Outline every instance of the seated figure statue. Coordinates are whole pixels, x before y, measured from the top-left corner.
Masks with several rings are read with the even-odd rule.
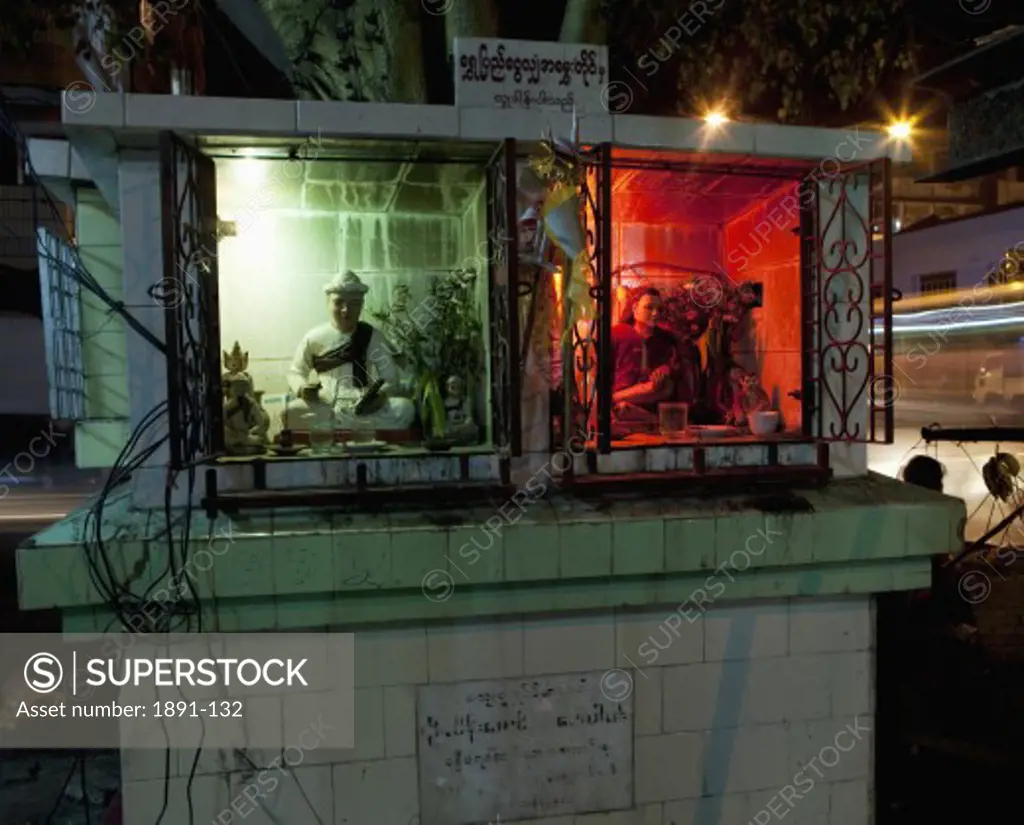
[[[227,373],[223,378],[225,394],[224,406],[225,450],[232,455],[260,454],[264,452],[269,441],[268,432],[270,425],[270,417],[261,406],[262,392],[254,390],[251,376],[244,372]]]
[[[297,400],[289,403],[283,417],[283,428],[294,430],[302,429],[311,412],[327,410],[333,417],[334,426],[339,429],[401,430],[410,427],[417,411],[412,400],[394,395],[399,385],[399,376],[390,350],[381,332],[360,318],[368,287],[350,270],[337,277],[324,287],[330,313],[330,321],[314,328],[305,334],[298,347],[288,374],[288,383]],[[384,383],[370,403],[360,404],[369,386],[377,379]],[[318,381],[310,378],[315,371]]]
[[[681,344],[675,336],[658,325],[662,306],[661,294],[656,289],[648,288],[637,299],[625,323],[616,324],[612,329],[613,381],[612,395],[614,424],[619,433],[656,427],[658,420],[657,404],[675,400],[692,401],[696,394],[694,365],[683,363]]]

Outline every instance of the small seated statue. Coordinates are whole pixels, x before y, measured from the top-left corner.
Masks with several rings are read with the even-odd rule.
[[[749,413],[771,410],[771,399],[765,390],[761,387],[757,376],[738,366],[731,369],[730,380],[732,395],[732,403],[725,416],[726,423],[736,426],[743,426],[747,424]]]
[[[348,271],[338,276],[323,288],[328,300],[329,321],[309,331],[298,345],[288,376],[288,383],[297,400],[289,402],[282,417],[283,428],[290,430],[302,430],[311,413],[324,406],[328,407],[336,426],[341,429],[403,430],[409,428],[415,419],[416,409],[412,399],[399,396],[399,377],[392,350],[380,330],[360,319],[368,288],[354,272]],[[384,382],[375,396],[360,404],[375,379]]]
[[[248,353],[242,351],[237,341],[231,352],[223,353],[226,371],[223,376],[225,448],[231,455],[251,455],[265,452],[269,439],[270,417],[261,406],[262,392],[254,390],[252,377],[247,373]]]
[[[477,442],[479,435],[479,429],[472,415],[471,402],[467,392],[466,383],[462,377],[452,375],[448,377],[445,383],[444,405],[446,414],[445,431],[445,438],[460,444],[472,444]]]

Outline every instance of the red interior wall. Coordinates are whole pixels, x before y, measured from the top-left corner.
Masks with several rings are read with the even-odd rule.
[[[730,276],[738,282],[750,281],[763,284],[763,307],[752,309],[752,321],[743,341],[737,348],[737,360],[747,368],[759,374],[762,385],[772,398],[774,407],[780,410],[784,429],[797,431],[801,425],[801,403],[788,395],[801,387],[801,336],[800,237],[792,231],[799,224],[797,186],[793,183],[727,223],[724,228],[725,266]]]
[[[720,228],[712,226],[664,223],[660,224],[626,222],[613,224],[613,246],[612,265],[613,271],[623,265],[646,261],[712,270],[714,262],[722,260],[721,233]]]

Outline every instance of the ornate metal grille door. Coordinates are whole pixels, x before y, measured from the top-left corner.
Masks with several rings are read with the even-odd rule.
[[[518,456],[521,451],[521,403],[519,361],[520,356],[518,298],[518,257],[516,179],[516,143],[514,139],[506,139],[490,161],[487,168],[487,226],[490,252],[488,269],[491,370],[492,441],[496,449]]]
[[[163,235],[163,280],[149,291],[164,308],[166,324],[167,368],[171,467],[177,469],[195,465],[223,451],[223,401],[221,385],[217,253],[216,177],[213,161],[173,133],[161,133],[161,192]]]
[[[807,270],[810,274],[810,296],[804,307],[816,316],[809,326],[813,333],[810,349],[817,356],[810,359],[811,374],[804,383],[814,389],[818,437],[827,441],[893,443],[893,407],[899,394],[892,367],[891,188],[889,159],[883,159],[844,168],[813,186],[816,208],[811,211],[816,224],[810,251],[814,258]]]
[[[592,319],[570,324],[573,316],[569,286],[571,272],[563,272],[563,318],[568,326],[562,362],[572,368],[564,371],[565,423],[563,428],[564,450],[578,452],[581,433],[595,434],[600,452],[610,452],[611,354],[610,350],[611,310],[608,299],[611,293],[610,259],[605,252],[610,246],[610,224],[608,217],[611,202],[610,147],[604,145],[584,155],[579,190],[580,207],[586,245],[585,274],[590,284],[589,294],[594,304]]]

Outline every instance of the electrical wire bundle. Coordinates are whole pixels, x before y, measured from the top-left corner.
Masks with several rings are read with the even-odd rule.
[[[128,633],[159,633],[192,631],[192,618],[196,619],[195,631],[201,632],[201,604],[193,583],[184,572],[188,559],[193,496],[195,489],[195,465],[189,467],[181,547],[176,546],[172,501],[178,473],[168,473],[164,504],[168,558],[164,574],[172,585],[173,599],[152,603],[152,596],[164,577],[158,577],[141,595],[131,591],[130,582],[119,578],[104,542],[104,512],[110,497],[131,479],[170,439],[159,427],[168,411],[168,404],[164,400],[147,413],[134,429],[113,465],[102,489],[89,506],[82,535],[82,544],[89,568],[91,581],[115,617],[111,625],[120,624]],[[64,241],[72,253],[73,265],[69,267],[42,249],[41,255],[106,305],[110,314],[120,316],[127,326],[160,352],[166,354],[166,345],[127,310],[123,302],[115,300],[89,272],[73,239],[65,236]],[[30,185],[40,193],[59,225],[64,226],[64,218],[31,162],[26,139],[9,113],[9,100],[0,93],[0,130],[14,140],[24,161]],[[197,456],[202,447],[203,398],[193,393],[187,398],[189,414],[183,424],[189,456]],[[202,738],[194,756],[187,787],[190,825],[194,822],[192,787],[202,749]],[[170,747],[165,752],[164,800],[156,825],[162,822],[169,804]],[[74,763],[60,797],[80,763],[85,782],[84,756]],[[38,203],[33,198],[33,222],[39,226]],[[86,821],[89,825],[88,797],[85,796]],[[187,584],[189,598],[184,598],[182,581]],[[199,345],[190,329],[191,345]],[[49,816],[55,816],[60,798]]]
[[[167,555],[165,570],[141,593],[133,592],[132,581],[139,576],[149,560],[145,555],[127,578],[121,578],[105,543],[104,516],[111,497],[121,492],[131,495],[127,484],[171,439],[163,423],[169,412],[168,400],[159,402],[137,423],[116,459],[101,491],[89,505],[83,525],[82,546],[88,564],[91,581],[113,615],[108,631],[115,627],[132,634],[202,633],[202,604],[188,571],[196,469],[208,444],[207,383],[199,375],[194,382],[187,376],[174,376],[183,402],[179,411],[184,468],[168,468],[163,501]],[[63,238],[72,254],[72,267],[40,249],[40,253],[107,306],[109,317],[120,316],[127,326],[164,355],[178,342],[162,342],[125,308],[123,302],[113,299],[88,271],[72,238]],[[30,183],[41,192],[52,214],[64,225],[60,211],[32,165],[25,138],[7,111],[7,99],[0,93],[0,129],[14,139],[25,161]],[[187,785],[189,825],[195,824],[192,790],[206,735],[205,721],[200,716],[201,734],[192,762]],[[164,717],[160,719],[168,746],[165,750],[163,801],[155,825],[161,825],[169,807],[171,750]],[[85,793],[85,755],[76,760],[47,822],[54,817],[66,787],[80,764],[86,819],[86,825],[90,825],[88,797]],[[180,476],[184,474],[185,500],[180,523],[180,543],[175,541],[176,526],[172,499]],[[194,354],[202,351],[202,344],[192,323],[185,322],[182,346]],[[203,299],[198,287],[200,272],[185,284],[186,304]],[[295,774],[291,775],[318,824],[323,822]],[[155,599],[163,582],[169,598]],[[238,751],[242,759],[256,768],[244,751]],[[190,256],[190,266],[203,265]],[[39,214],[33,214],[34,223],[39,225]]]

